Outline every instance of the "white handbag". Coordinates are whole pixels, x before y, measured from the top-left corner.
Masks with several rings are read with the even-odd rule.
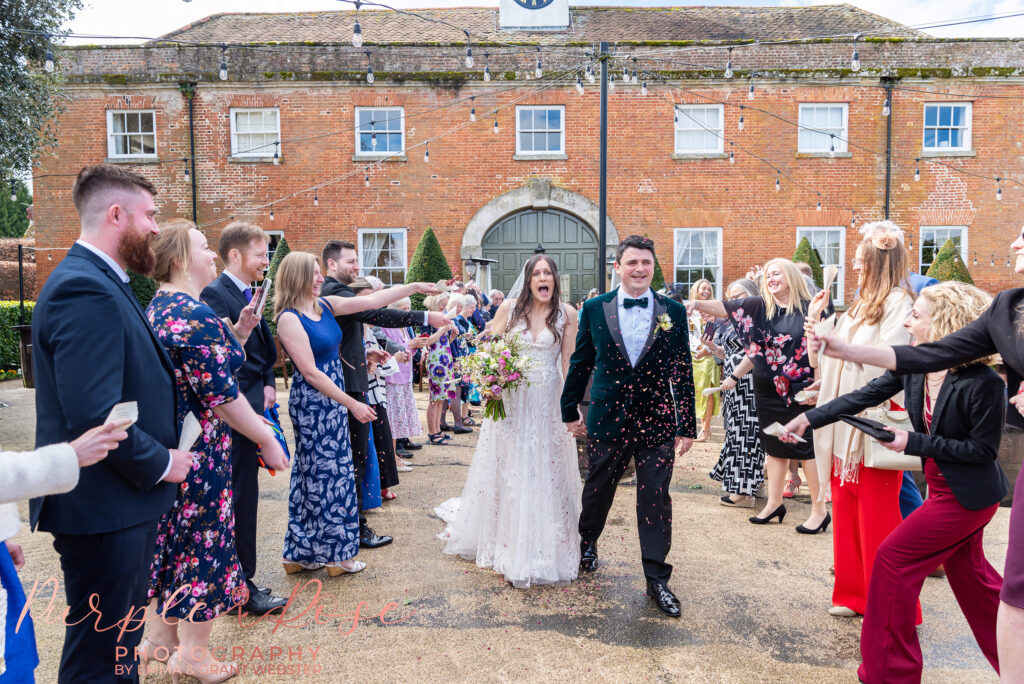
[[[863,435],[866,439],[864,445],[863,464],[868,467],[885,470],[903,470],[918,471],[922,470],[922,462],[920,457],[890,450],[869,435]],[[869,409],[864,413],[865,417],[882,423],[888,426],[909,432],[913,432],[914,428],[906,411],[884,410],[880,408]]]

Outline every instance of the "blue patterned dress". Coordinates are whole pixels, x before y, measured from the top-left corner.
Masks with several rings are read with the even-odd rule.
[[[350,445],[347,409],[312,387],[296,367],[289,399],[289,413],[294,429],[296,446],[290,482],[289,521],[284,546],[284,559],[304,563],[337,563],[355,557],[359,547],[359,523],[354,470]],[[313,320],[292,309],[287,309],[298,317],[308,337],[316,365],[340,388],[344,389],[343,371],[338,351],[342,333],[327,302],[320,300],[323,309],[320,320]]]
[[[158,610],[166,610],[167,617],[188,618],[193,607],[200,603],[206,604],[195,610],[192,620],[208,621],[239,602],[244,592],[235,541],[232,495],[231,430],[213,411],[214,407],[236,399],[240,393],[233,375],[244,362],[244,350],[208,305],[183,293],[158,292],[147,309],[147,317],[170,356],[175,371],[177,396],[177,417],[179,428],[189,411],[197,417],[204,431],[193,448],[193,468],[180,486],[173,508],[161,517],[151,571],[149,597],[158,599]]]

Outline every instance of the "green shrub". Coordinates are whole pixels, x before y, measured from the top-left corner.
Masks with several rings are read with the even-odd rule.
[[[655,256],[654,272],[651,287],[656,292],[665,287],[665,280],[660,264],[656,255]]]
[[[974,281],[961,257],[960,250],[952,239],[948,239],[939,250],[926,274],[941,281],[955,280],[973,285]]]
[[[15,300],[0,301],[0,371],[20,369],[20,335],[14,328],[20,321],[20,302]],[[35,302],[31,301],[25,301],[25,323],[30,325]]]
[[[141,305],[144,310],[146,308],[154,296],[157,288],[157,282],[148,276],[141,275],[129,270],[128,273],[130,279],[129,284],[130,288]]]
[[[276,247],[267,272],[266,277],[276,282],[276,273],[282,260],[290,251],[287,241],[283,236]],[[273,334],[276,335],[276,326],[273,299],[273,282],[264,309],[263,316],[268,323]]]
[[[810,265],[813,275],[813,280],[819,288],[823,287],[823,275],[821,261],[820,257],[816,250],[812,248],[808,239],[805,235],[801,240],[791,260],[795,263],[801,262]]]
[[[441,280],[448,280],[453,277],[452,272],[441,247],[432,229],[427,228],[420,240],[413,255],[407,272],[406,283],[419,282],[428,282],[435,283]],[[423,300],[424,296],[420,294],[413,294],[411,298],[413,310],[424,310]]]
[[[16,200],[12,201],[8,186],[4,183],[0,188],[0,237],[6,237],[19,238],[23,236],[29,225],[27,214],[27,207],[32,205],[32,197],[25,183],[21,181],[15,181]]]

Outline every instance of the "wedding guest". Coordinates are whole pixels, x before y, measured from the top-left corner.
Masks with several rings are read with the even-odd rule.
[[[454,324],[449,322],[439,328],[427,327],[425,331],[426,341],[423,347],[426,354],[426,366],[429,388],[429,402],[427,411],[428,439],[431,444],[440,445],[451,439],[443,432],[441,425],[444,412],[444,403],[456,396],[458,389],[454,376],[454,361],[451,351],[451,338],[457,333]],[[426,298],[424,304],[430,312],[440,312],[446,308],[449,298],[446,293]]]
[[[403,352],[396,353],[395,357],[398,364],[398,372],[385,376],[386,392],[389,399],[389,408],[388,413],[392,435],[395,440],[396,455],[406,459],[413,456],[408,450],[404,454],[398,449],[408,443],[408,439],[423,434],[412,386],[412,351],[423,347],[425,340],[414,335],[409,328],[386,328],[383,332],[392,343],[402,348]],[[409,311],[412,302],[406,297],[390,305],[398,310]]]
[[[830,343],[824,354],[857,363],[871,364],[902,373],[931,373],[998,353],[1007,369],[1008,391],[1007,423],[1024,429],[1024,393],[1022,389],[1024,361],[1018,340],[1024,335],[1024,289],[1016,288],[999,293],[989,307],[978,319],[950,336],[927,344],[892,347],[867,347],[846,345],[839,339],[834,344],[826,335],[823,339]],[[1024,506],[1016,505],[1011,509],[1008,550],[997,623],[998,657],[1002,682],[1024,682],[1024,648],[1019,637],[1024,631]],[[1010,246],[1015,258],[1014,273],[1024,274],[1024,230],[1020,230]],[[1014,502],[1024,500],[1024,477],[1017,476]]]
[[[257,529],[260,469],[256,444],[243,433],[233,430],[231,436],[231,454],[232,502],[235,520],[235,542],[247,592],[247,600],[239,608],[246,613],[259,616],[286,605],[286,599],[272,594],[270,587],[260,587],[254,579],[257,565]],[[202,289],[201,297],[218,317],[237,323],[255,295],[250,284],[262,280],[269,263],[268,254],[269,236],[258,226],[245,222],[231,222],[222,230],[218,243],[218,252],[225,268],[218,278]],[[261,416],[276,404],[277,398],[274,368],[277,358],[275,340],[267,322],[258,317],[257,324],[244,343],[245,360],[235,374],[238,389],[256,414]]]
[[[377,308],[343,315],[335,313],[335,317],[342,334],[340,354],[346,391],[356,402],[365,403],[365,394],[368,389],[368,377],[366,371],[367,355],[363,342],[363,323],[383,327],[406,327],[412,325],[430,325],[432,316],[434,324],[441,325],[445,320],[442,315],[419,312],[406,313],[391,309]],[[348,285],[360,274],[359,256],[354,243],[340,240],[329,240],[321,252],[325,277],[322,292],[323,296],[355,297]],[[356,480],[362,482],[368,450],[370,425],[357,420],[348,422],[350,433],[350,443]],[[367,523],[366,516],[360,513],[360,547],[365,548],[377,548],[392,543],[393,537],[386,535],[378,535]],[[362,488],[357,488],[358,509],[362,510]],[[375,357],[369,360],[382,361],[383,357]]]
[[[205,682],[220,682],[237,674],[237,664],[219,662],[208,649],[213,620],[246,596],[235,544],[232,492],[231,429],[243,434],[261,447],[266,464],[276,470],[288,469],[287,459],[274,434],[246,401],[237,401],[240,394],[234,375],[245,360],[242,346],[259,322],[250,305],[232,331],[200,297],[201,292],[216,276],[216,254],[210,250],[204,235],[188,220],[174,219],[164,223],[152,246],[156,257],[152,276],[159,286],[145,314],[176,369],[176,419],[180,426],[190,413],[200,422],[202,438],[192,448],[194,465],[179,488],[173,507],[160,518],[150,573],[150,613],[147,636],[139,649],[143,665],[152,660],[166,660],[170,673],[187,673]]]
[[[764,479],[765,452],[760,440],[753,380],[750,373],[754,365],[749,361],[733,326],[726,324],[720,326],[712,343],[713,351],[723,362],[722,373],[723,379],[720,389],[722,397],[722,412],[725,438],[717,464],[709,474],[711,478],[720,482],[726,494],[720,498],[720,504],[728,506],[754,507],[756,494]],[[731,282],[726,291],[727,300],[734,300],[758,296],[758,288],[754,282],[745,278]]]
[[[915,513],[902,522],[880,543],[870,579],[861,637],[862,663],[857,674],[864,683],[921,681],[922,657],[916,630],[917,602],[925,578],[940,565],[944,566],[951,589],[985,657],[999,671],[996,632],[1001,577],[985,558],[982,533],[1009,489],[1005,476],[997,461],[1005,414],[1005,383],[988,365],[993,358],[936,372],[898,375],[890,371],[858,390],[843,395],[792,420],[785,429],[798,436],[810,425],[817,430],[838,420],[841,414],[855,414],[904,393],[907,411],[915,431],[888,428],[896,437],[884,447],[921,457],[928,488],[928,499]],[[974,286],[952,281],[924,288],[905,324],[917,344],[923,345],[960,330],[983,314],[992,298]],[[844,344],[840,334],[829,338]]]
[[[467,434],[473,432],[468,426],[466,409],[468,409],[468,383],[464,382],[460,374],[453,372],[453,381],[455,385],[455,397],[447,400],[441,415],[441,427],[442,431],[458,434]],[[465,302],[465,296],[455,289],[450,295],[445,315],[453,324],[455,328],[454,333],[449,336],[453,366],[463,357],[468,355],[469,351],[464,336],[469,327],[464,318],[459,322]],[[445,423],[445,415],[450,408],[453,418],[453,425]]]
[[[493,319],[504,300],[504,295],[500,290],[492,289],[489,294],[490,305],[488,311],[491,320]]]
[[[813,431],[817,470],[822,482],[830,482],[835,525],[833,538],[835,580],[830,614],[845,617],[864,614],[871,573],[878,547],[902,520],[899,503],[899,494],[903,478],[903,471],[869,468],[863,462],[867,439],[865,435],[842,421]],[[864,225],[860,230],[863,238],[855,253],[851,268],[856,275],[859,294],[849,312],[816,325],[830,298],[824,290],[813,297],[804,332],[836,335],[849,343],[876,345],[906,344],[911,336],[904,325],[913,305],[913,298],[903,285],[907,280],[907,257],[902,230],[889,220]],[[883,374],[884,369],[875,366],[845,363],[836,359],[811,353],[811,365],[817,365],[820,385],[817,403],[823,404],[863,386]],[[883,402],[882,409],[902,410],[905,401],[900,393],[890,401]]]
[[[102,460],[128,436],[123,423],[113,422],[93,428],[70,443],[55,444],[27,452],[0,451],[0,595],[6,594],[6,603],[0,601],[0,624],[3,630],[0,640],[0,652],[6,670],[0,674],[0,683],[32,683],[34,679],[34,671],[39,662],[31,614],[26,608],[26,597],[17,573],[26,564],[21,546],[12,540],[20,529],[20,517],[15,502],[40,496],[66,493],[74,488],[79,478],[79,470]]]
[[[475,297],[468,293],[463,299],[463,305],[459,315],[454,321],[460,333],[460,340],[464,355],[475,353],[476,348],[471,341],[484,330],[485,324],[481,318]],[[481,402],[481,396],[478,387],[472,383],[463,383],[464,388],[463,411],[466,417],[462,420],[465,425],[475,425],[476,421],[472,417],[474,412],[468,406],[479,406]]]
[[[713,416],[719,413],[719,394],[708,396],[703,393],[705,389],[718,387],[720,383],[720,371],[706,342],[710,340],[710,336],[704,333],[708,324],[714,325],[712,316],[695,311],[689,318],[691,356],[693,368],[696,403],[696,414],[700,420],[701,428],[696,441],[705,441],[711,436],[711,421]],[[688,296],[690,300],[710,300],[714,295],[713,285],[707,279],[699,279],[690,288]]]
[[[101,462],[81,471],[78,483],[70,492],[33,499],[30,504],[31,526],[54,534],[54,547],[60,557],[67,606],[65,638],[58,679],[61,684],[111,680],[122,671],[121,681],[139,681],[136,651],[142,631],[97,630],[87,617],[97,609],[105,615],[132,616],[145,606],[148,575],[159,518],[171,508],[178,486],[192,467],[192,454],[174,449],[178,441],[175,408],[174,368],[129,287],[126,269],[148,275],[156,261],[150,243],[157,234],[155,188],[147,178],[125,167],[100,164],[81,169],[71,194],[81,227],[80,237],[47,279],[35,306],[32,324],[32,349],[36,388],[36,446],[64,442],[103,422],[116,404],[136,400],[139,418],[128,430],[128,437]]]
[[[776,422],[784,423],[808,409],[795,400],[796,394],[812,382],[803,327],[810,296],[803,276],[792,262],[786,259],[773,259],[765,264],[759,287],[760,296],[724,301],[695,300],[688,303],[686,308],[722,318],[728,317],[753,364],[753,382],[758,421],[762,431],[762,445],[767,454],[768,498],[764,509],[749,522],[764,525],[777,517],[782,523],[786,512],[782,497],[788,459],[807,461],[815,457],[810,441],[788,445],[775,437],[763,435],[764,429]],[[824,531],[832,521],[823,500],[819,500],[819,483],[816,468],[806,467],[805,472],[810,490],[812,503],[810,517],[796,529],[799,533],[814,534]]]
[[[387,305],[413,293],[436,293],[435,285],[416,283],[395,287],[361,297],[347,296],[320,296],[324,281],[317,258],[306,252],[291,252],[280,262],[275,285],[275,310],[278,314],[278,334],[295,367],[289,401],[289,415],[295,431],[296,448],[289,493],[289,520],[284,547],[284,567],[290,573],[326,567],[330,576],[361,571],[366,565],[354,559],[361,544],[357,480],[349,438],[349,418],[367,425],[377,416],[371,407],[346,393],[339,348],[343,334],[335,318]]]

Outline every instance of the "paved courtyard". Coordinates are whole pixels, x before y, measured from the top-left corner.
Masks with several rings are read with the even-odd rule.
[[[444,528],[431,509],[459,492],[473,454],[475,435],[457,437],[446,447],[426,447],[415,454],[412,473],[403,473],[396,500],[369,514],[372,528],[397,539],[391,546],[359,553],[369,567],[359,575],[328,578],[324,572],[286,577],[279,561],[287,515],[288,475],[261,476],[259,581],[283,595],[296,594],[283,620],[226,618],[216,621],[212,642],[245,667],[239,682],[483,681],[549,681],[585,678],[589,681],[779,682],[783,681],[856,682],[861,619],[837,619],[825,614],[831,597],[831,533],[806,537],[793,531],[810,509],[806,489],[793,502],[785,525],[754,526],[745,521],[752,511],[719,506],[720,486],[707,477],[720,449],[721,429],[717,426],[713,440],[699,445],[677,463],[673,478],[673,546],[668,560],[676,566],[670,585],[682,601],[682,619],[664,618],[644,595],[634,511],[635,487],[622,483],[600,546],[602,568],[568,586],[515,590],[494,573],[441,553],[443,543],[434,536]],[[918,630],[925,653],[925,682],[998,682],[978,649],[944,579],[928,579],[922,597],[924,623]],[[0,443],[6,449],[30,448],[34,437],[33,394],[16,382],[4,382],[0,392]],[[61,588],[50,620],[43,614],[51,589],[45,588],[36,599],[35,620],[40,653],[39,682],[55,681],[63,635],[58,616],[63,607]],[[27,589],[61,573],[49,535],[23,532],[18,536],[29,560],[21,575]],[[987,529],[985,548],[991,563],[1001,570],[1006,552],[1008,509],[1001,509]],[[149,683],[170,681],[162,667],[148,676]],[[287,392],[279,384],[279,403],[287,405]]]

